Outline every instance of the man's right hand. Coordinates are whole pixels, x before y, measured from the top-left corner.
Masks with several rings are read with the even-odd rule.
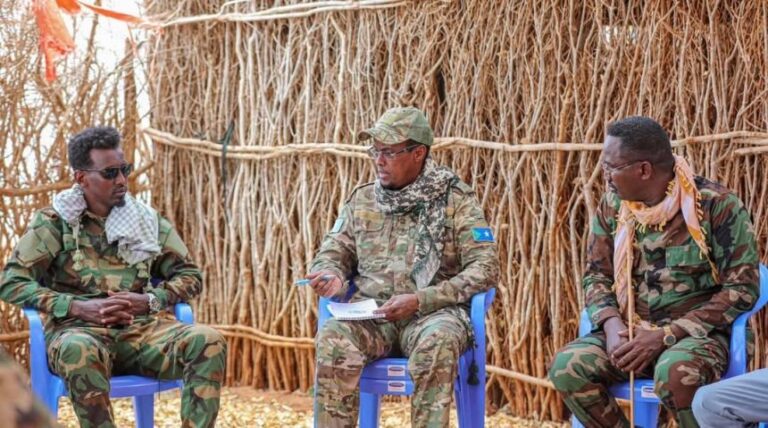
[[[321,270],[307,275],[307,277],[310,281],[309,286],[318,294],[324,297],[333,297],[342,287],[342,280],[333,272],[326,270]],[[323,279],[324,276],[331,279]]]
[[[69,315],[89,323],[107,326],[118,325],[127,325],[131,324],[133,320],[133,316],[130,311],[131,304],[127,301],[111,299],[90,299],[88,300],[73,300],[70,306]]]
[[[614,351],[624,344],[628,342],[627,336],[621,336],[619,333],[627,330],[627,327],[619,317],[613,317],[606,320],[603,324],[603,330],[606,336],[606,352],[615,367],[616,363],[613,359],[613,355]]]

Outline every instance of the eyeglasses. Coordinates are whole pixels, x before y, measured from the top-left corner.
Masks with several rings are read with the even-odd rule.
[[[369,156],[373,159],[378,159],[379,155],[382,155],[385,159],[389,160],[393,159],[402,153],[409,152],[418,147],[420,145],[412,145],[400,150],[395,152],[388,150],[378,150],[372,146],[368,148],[367,152]]]
[[[91,169],[81,169],[81,171],[93,172],[97,172],[105,179],[110,180],[114,180],[120,172],[126,178],[130,175],[133,170],[133,164],[122,164],[124,165],[114,167],[110,167],[99,170]]]
[[[643,160],[634,160],[636,161],[631,161],[618,166],[611,166],[605,162],[601,162],[601,166],[605,173],[611,175],[628,167],[634,164],[645,161]]]

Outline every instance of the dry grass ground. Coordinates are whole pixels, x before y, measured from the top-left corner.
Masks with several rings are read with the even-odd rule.
[[[245,388],[227,388],[223,393],[221,409],[217,425],[224,427],[271,427],[275,428],[294,427],[312,427],[312,398],[305,393],[289,393],[264,391]],[[180,426],[179,416],[180,396],[178,391],[159,394],[155,402],[155,424],[157,428],[175,428]],[[410,426],[409,403],[385,403],[382,407],[382,417],[380,425],[383,428],[400,428]],[[503,412],[498,412],[487,419],[486,427],[547,428],[566,427],[566,424],[526,420],[509,416]],[[119,427],[134,427],[134,421],[132,403],[130,399],[117,399],[113,402],[116,415],[116,422]],[[79,428],[68,399],[62,399],[59,415],[60,422],[67,428]],[[456,427],[456,416],[454,411],[452,417],[452,427]]]

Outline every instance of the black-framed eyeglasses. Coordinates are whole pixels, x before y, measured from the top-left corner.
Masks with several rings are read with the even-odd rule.
[[[391,160],[403,153],[412,151],[420,145],[416,144],[414,145],[408,146],[403,149],[398,151],[382,150],[378,150],[372,146],[367,149],[367,152],[370,157],[375,160],[381,155],[387,160]]]
[[[603,161],[601,162],[601,166],[605,173],[611,175],[628,167],[637,163],[645,161],[643,160],[635,160],[622,164],[618,166],[612,166]]]
[[[115,179],[120,172],[127,179],[133,170],[133,164],[129,163],[114,167],[110,167],[98,170],[96,169],[81,169],[81,171],[92,172],[98,172],[104,179],[111,180]]]

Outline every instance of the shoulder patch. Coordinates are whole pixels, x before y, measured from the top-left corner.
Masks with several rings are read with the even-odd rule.
[[[495,242],[495,241],[491,227],[474,227],[470,230],[472,231],[473,240],[476,242]]]
[[[337,218],[330,232],[331,233],[336,233],[340,232],[344,224],[344,218],[342,217],[338,217],[340,218]]]

